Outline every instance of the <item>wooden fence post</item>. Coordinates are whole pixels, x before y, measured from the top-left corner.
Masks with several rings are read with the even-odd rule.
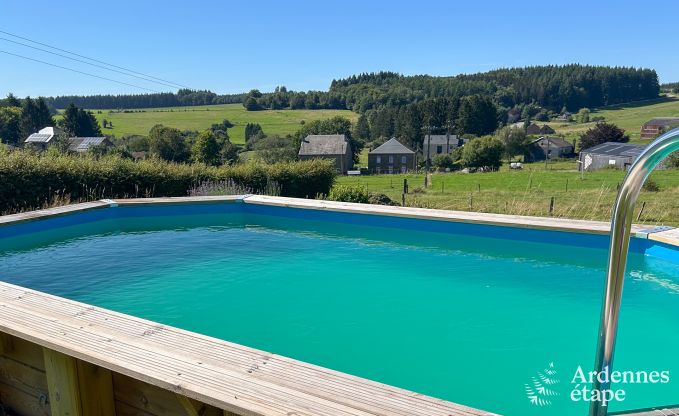
[[[549,211],[549,215],[552,216],[553,214],[554,204],[555,198],[553,196],[550,198]]]
[[[646,203],[646,201],[643,201],[642,204],[641,208],[636,218],[636,221],[639,221],[644,211]]]

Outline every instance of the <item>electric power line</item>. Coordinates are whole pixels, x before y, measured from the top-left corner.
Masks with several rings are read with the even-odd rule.
[[[177,86],[163,82],[157,81],[132,74],[121,71],[101,65],[96,64],[83,60],[76,58],[70,57],[66,55],[51,51],[13,40],[2,37],[0,37],[0,40],[2,40],[37,50],[54,55],[89,65],[99,68],[118,73],[128,76],[134,77],[145,81],[154,83],[166,86],[172,88],[177,88]]]
[[[99,60],[92,58],[73,52],[50,45],[24,37],[8,32],[0,30],[0,34],[1,33],[37,44],[43,46],[63,52],[82,58],[105,65],[136,74],[140,75],[160,81],[172,84],[178,87],[187,88],[192,88],[187,86],[163,79],[139,72],[123,67],[112,64]]]
[[[158,93],[162,93],[159,91],[120,81],[77,70],[36,59],[13,53],[2,50],[0,50],[0,53],[4,53],[10,55],[24,59],[29,60],[51,66],[70,71],[109,81],[129,86],[136,88],[153,92]]]

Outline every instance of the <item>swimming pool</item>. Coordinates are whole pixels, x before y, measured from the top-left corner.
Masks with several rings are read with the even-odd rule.
[[[8,282],[272,352],[451,401],[507,415],[562,415],[585,414],[587,403],[571,401],[572,377],[577,366],[591,370],[599,315],[608,237],[603,235],[343,212],[236,202],[200,204],[125,205],[0,227],[0,279]],[[668,370],[673,376],[679,369],[676,346],[679,342],[679,267],[672,246],[637,238],[632,241],[619,333],[616,369]],[[625,402],[611,404],[615,411],[677,402],[677,383],[673,380],[663,384],[627,384]],[[531,403],[525,385],[534,390],[543,370],[556,371],[559,383],[547,386],[560,394],[539,407]]]

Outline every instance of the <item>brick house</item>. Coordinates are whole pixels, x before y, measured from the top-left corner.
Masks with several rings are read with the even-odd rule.
[[[679,126],[679,118],[654,118],[642,125],[641,130],[641,139],[653,139],[663,132],[669,129],[674,126]]]

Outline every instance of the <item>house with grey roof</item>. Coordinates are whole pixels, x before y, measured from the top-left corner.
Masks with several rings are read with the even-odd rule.
[[[610,142],[606,142],[580,151],[579,160],[579,170],[590,171],[608,167],[611,167],[619,169],[628,170],[632,163],[645,147],[645,145],[639,145],[626,143]]]
[[[431,159],[436,156],[449,154],[456,148],[462,146],[463,140],[456,135],[427,135],[424,136],[423,143],[423,147],[422,147],[424,156]]]
[[[46,149],[49,143],[55,138],[61,136],[65,136],[64,131],[56,127],[50,127],[46,127],[40,130],[36,133],[31,134],[24,142],[32,146],[42,150]]]
[[[538,124],[534,123],[530,123],[526,128],[526,134],[529,135],[545,135],[554,134],[556,131],[549,126],[550,125],[544,124],[541,128]]]
[[[402,144],[396,138],[392,138],[368,153],[368,168],[369,172],[378,174],[385,173],[391,174],[396,173],[404,173],[416,170],[416,163],[415,152]]]
[[[643,124],[641,128],[641,133],[640,137],[643,139],[653,139],[662,133],[674,127],[679,126],[679,118],[667,117],[663,117],[661,118],[654,118]]]
[[[543,136],[530,142],[526,147],[524,158],[524,162],[533,162],[548,159],[568,158],[574,156],[574,145],[560,137],[554,136]]]
[[[106,137],[72,137],[68,139],[69,141],[69,150],[75,152],[85,152],[89,150],[93,147],[98,146],[112,147],[113,143]]]
[[[353,168],[353,155],[350,144],[344,134],[335,134],[333,135],[309,135],[302,140],[298,154],[299,160],[324,159],[333,161],[338,172],[345,174]]]

